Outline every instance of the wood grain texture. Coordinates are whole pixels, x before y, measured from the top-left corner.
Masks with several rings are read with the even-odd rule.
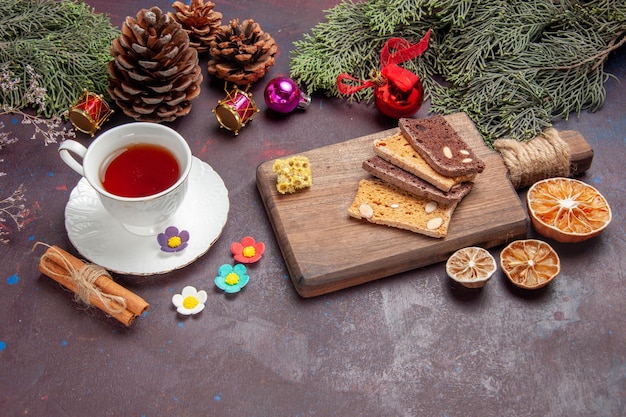
[[[590,145],[580,133],[580,132],[573,130],[565,130],[559,132],[560,138],[569,145],[570,151],[570,176],[578,176],[590,169],[593,160],[594,152]]]
[[[465,114],[460,113],[445,117],[486,164],[484,172],[478,176],[473,189],[459,204],[452,218],[447,237],[440,239],[428,237],[411,232],[373,224],[349,217],[347,210],[356,194],[359,180],[370,175],[362,169],[362,161],[373,155],[372,145],[374,140],[394,134],[399,129],[393,129],[301,153],[311,162],[313,184],[311,188],[293,194],[281,195],[276,191],[276,175],[272,170],[273,160],[260,164],[257,169],[257,185],[296,290],[302,297],[312,297],[364,283],[445,260],[459,248],[475,245],[487,248],[527,236],[529,221],[525,208],[507,178],[508,173],[500,155],[486,146],[473,124]]]

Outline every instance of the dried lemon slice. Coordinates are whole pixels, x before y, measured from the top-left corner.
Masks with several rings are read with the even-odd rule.
[[[500,265],[506,275],[513,284],[524,289],[536,289],[546,286],[560,271],[560,261],[557,254],[550,245],[543,241],[532,239],[518,240],[511,243],[503,249],[500,255]]]
[[[495,272],[497,268],[495,260],[491,254],[485,249],[478,247],[467,247],[458,250],[446,261],[446,271],[449,277],[458,282],[462,285],[469,288],[476,288],[483,287]]]
[[[611,210],[606,199],[593,187],[575,179],[563,178],[552,178],[537,182],[530,187],[527,194],[527,205],[534,229],[543,236],[562,242],[579,242],[598,235],[607,227],[611,220]]]

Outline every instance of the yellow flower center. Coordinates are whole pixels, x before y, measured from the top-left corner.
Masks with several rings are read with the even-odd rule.
[[[194,308],[199,304],[199,300],[194,296],[186,296],[183,301],[183,305],[185,308],[190,310]]]
[[[225,279],[225,283],[232,286],[238,284],[239,280],[239,275],[234,272],[232,272],[228,274]]]
[[[248,246],[243,249],[243,256],[249,258],[254,257],[256,253],[256,251],[254,247],[252,246]]]
[[[170,237],[167,242],[168,247],[172,248],[176,248],[180,246],[182,244],[182,240],[180,236],[172,236],[174,237]]]

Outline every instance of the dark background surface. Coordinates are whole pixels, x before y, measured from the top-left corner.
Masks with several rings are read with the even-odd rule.
[[[355,105],[314,94],[309,110],[278,116],[267,111],[262,99],[263,87],[273,76],[288,75],[291,44],[314,26],[337,1],[217,1],[216,10],[223,13],[223,24],[234,18],[254,18],[280,45],[274,68],[251,90],[261,110],[237,137],[220,128],[211,110],[224,95],[223,85],[206,76],[206,58],[201,59],[205,80],[189,115],[168,124],[188,139],[194,155],[211,165],[222,176],[230,195],[230,214],[221,237],[204,257],[179,271],[151,277],[115,276],[118,281],[151,303],[150,311],[127,328],[95,309],[87,309],[73,301],[72,295],[36,270],[41,250],[30,251],[36,241],[59,246],[76,254],[65,233],[63,215],[69,194],[80,178],[57,158],[57,144],[45,145],[41,139],[32,139],[32,126],[20,124],[21,116],[2,116],[3,131],[20,138],[0,153],[0,199],[23,183],[29,212],[23,230],[12,230],[11,242],[0,247],[0,409],[3,416],[366,416],[617,416],[626,414],[626,362],[624,190],[623,169],[626,135],[626,61],[623,47],[612,55],[605,69],[617,77],[607,80],[607,101],[601,110],[555,124],[558,129],[579,130],[595,150],[594,163],[582,180],[598,188],[612,205],[613,222],[601,236],[580,244],[561,244],[549,241],[561,257],[562,271],[555,281],[543,290],[528,293],[512,287],[500,270],[483,290],[467,290],[452,283],[441,263],[324,296],[304,300],[294,290],[255,185],[255,169],[261,162],[395,127],[396,121],[383,117],[373,106]],[[215,290],[213,280],[221,264],[231,262],[230,244],[249,234],[267,245],[265,256],[250,268],[250,284],[234,298]],[[119,27],[127,16],[154,5],[170,11],[170,1],[88,1],[97,11],[109,13],[113,24]],[[204,312],[187,319],[176,314],[170,298],[188,284],[210,293]],[[103,129],[131,121],[118,111]],[[91,139],[79,133],[77,139],[87,145]],[[427,104],[415,117],[428,116]],[[498,260],[500,246],[491,251]]]

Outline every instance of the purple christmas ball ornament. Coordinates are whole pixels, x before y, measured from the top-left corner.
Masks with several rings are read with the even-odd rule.
[[[264,94],[264,98],[268,108],[274,111],[282,113],[289,113],[293,111],[297,108],[302,109],[306,109],[309,105],[311,100],[310,96],[303,92],[301,90],[295,81],[286,77],[276,77],[268,82],[265,88]]]

